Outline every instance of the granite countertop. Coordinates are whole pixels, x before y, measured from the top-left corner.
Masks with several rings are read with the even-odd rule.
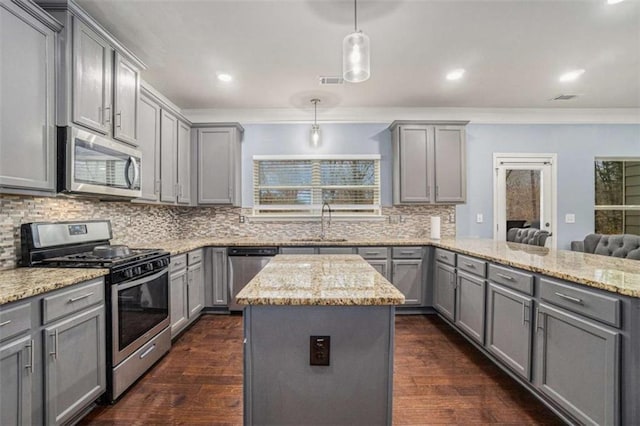
[[[0,271],[0,305],[11,302],[24,299],[75,284],[92,279],[104,276],[108,274],[108,269],[87,269],[65,268],[44,268],[35,267],[31,268],[19,268]]]
[[[276,255],[239,293],[236,300],[238,304],[261,305],[297,305],[352,306],[395,305],[404,303],[404,297],[394,286],[358,255]]]

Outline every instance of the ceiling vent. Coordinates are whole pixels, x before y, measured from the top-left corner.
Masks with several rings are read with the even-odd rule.
[[[576,94],[562,94],[552,99],[554,101],[562,100],[562,101],[566,100],[570,100],[575,98],[579,96]]]
[[[319,80],[320,85],[340,85],[344,83],[344,79],[342,77],[338,76],[321,76],[320,75]]]

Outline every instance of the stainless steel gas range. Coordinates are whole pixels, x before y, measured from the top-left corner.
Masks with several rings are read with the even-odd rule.
[[[168,272],[169,254],[161,250],[149,249],[132,249],[126,246],[110,244],[112,233],[110,222],[105,220],[89,221],[23,224],[21,228],[22,266],[70,267],[79,268],[105,268],[110,271],[106,277],[107,349],[107,402],[113,402],[170,349],[169,284]]]

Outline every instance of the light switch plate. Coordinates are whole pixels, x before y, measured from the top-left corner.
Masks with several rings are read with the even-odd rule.
[[[575,223],[575,214],[566,214],[565,217],[565,223]]]
[[[478,213],[476,216],[476,223],[483,223],[483,215],[482,213]]]

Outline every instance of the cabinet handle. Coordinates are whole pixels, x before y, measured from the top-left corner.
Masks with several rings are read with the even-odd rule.
[[[439,185],[436,185],[435,189],[435,193],[436,199],[438,198],[439,194]]]
[[[522,315],[522,325],[524,326],[526,322],[528,322],[527,316],[526,313],[529,308],[528,304],[524,303],[523,302]]]
[[[35,359],[34,350],[34,341],[32,338],[29,343],[29,344],[26,345],[30,350],[29,362],[31,362],[27,365],[25,365],[25,368],[29,370],[32,374],[33,373],[34,367],[34,357]]]
[[[159,192],[160,182],[159,180],[155,180],[154,183],[154,194],[158,194]]]
[[[379,253],[377,252],[365,252],[366,255],[376,255]]]
[[[447,259],[448,257],[448,256],[441,254],[439,257],[443,259]]]
[[[120,112],[116,113],[116,126],[117,128],[121,128],[122,122],[122,114],[123,113]]]
[[[536,323],[535,328],[536,326],[536,331],[539,330],[543,330],[544,332],[544,327],[543,322],[540,317],[541,313],[539,309],[538,309],[536,313]]]
[[[555,292],[555,296],[556,295],[562,298],[581,305],[583,304],[583,300],[579,298],[572,297],[559,292]]]
[[[80,300],[87,298],[94,294],[94,292],[91,292],[84,295],[73,298],[70,298],[68,301],[68,303],[72,303],[77,301]]]
[[[405,255],[413,255],[414,253],[414,251],[401,251],[400,254]]]
[[[111,111],[111,106],[106,106],[104,109],[103,120],[103,124],[110,124],[111,122],[111,117],[110,119]]]
[[[156,348],[156,344],[154,344],[146,350],[141,354],[140,353],[139,359],[143,359],[144,358]]]
[[[504,274],[498,273],[496,273],[497,276],[504,279],[509,281],[513,281],[515,279],[512,277]]]
[[[11,323],[13,321],[11,320],[7,320],[5,321],[1,323],[0,322],[0,327],[5,326]]]
[[[54,338],[54,348],[53,352],[48,353],[50,354],[48,355],[53,356],[54,359],[57,359],[58,351],[58,329],[55,329],[55,331],[49,335]]]
[[[475,265],[471,263],[466,263],[465,261],[464,265],[470,268],[475,268]]]

